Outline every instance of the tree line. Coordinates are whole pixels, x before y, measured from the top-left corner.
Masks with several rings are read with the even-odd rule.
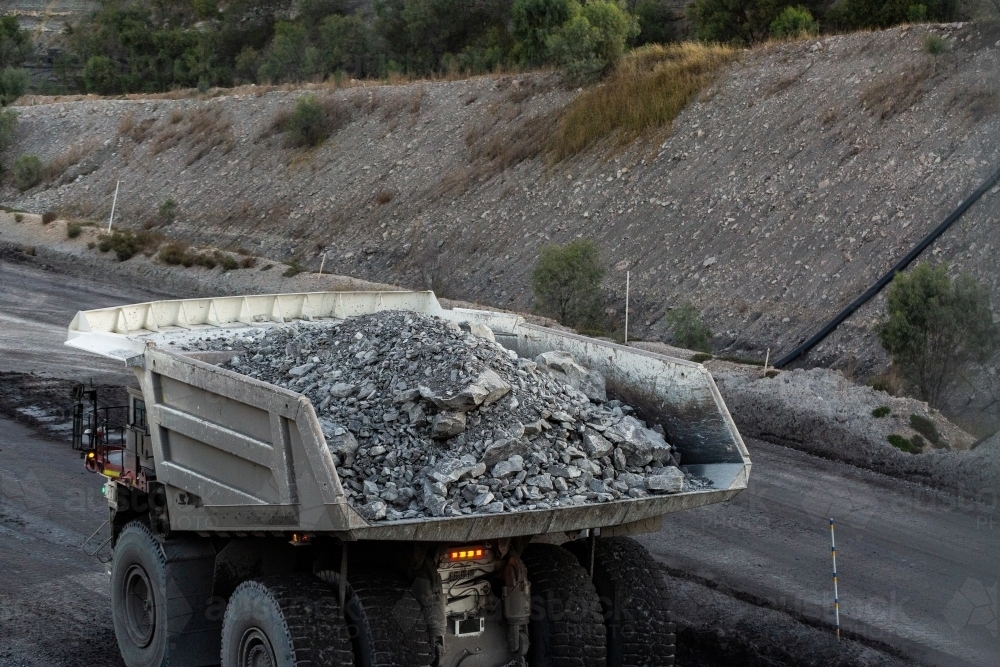
[[[650,43],[666,43],[685,36],[674,34],[678,18],[665,0],[376,0],[363,5],[354,0],[156,0],[147,3],[105,0],[99,9],[64,30],[65,50],[54,62],[62,91],[115,94],[260,83],[281,83],[343,78],[380,78],[398,74],[414,76],[481,73],[551,66],[563,69],[573,83],[587,83],[607,71],[627,49]],[[955,15],[955,0],[844,0],[831,7],[821,0],[697,0],[686,10],[693,34],[700,40],[748,45],[766,39],[829,30],[880,28],[906,21],[949,20]],[[0,28],[0,58],[4,67],[15,67],[31,53],[30,38],[10,16]]]

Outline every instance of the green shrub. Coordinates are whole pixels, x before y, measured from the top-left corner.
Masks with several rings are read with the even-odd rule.
[[[85,89],[88,93],[94,93],[102,95],[110,95],[119,91],[118,73],[115,64],[107,55],[94,55],[87,60],[83,72],[83,78]]]
[[[567,326],[582,328],[599,328],[602,323],[604,302],[600,287],[605,271],[599,257],[597,248],[590,240],[582,239],[564,246],[550,245],[543,247],[531,275],[531,281],[536,311],[553,318]]]
[[[319,31],[319,47],[325,71],[340,72],[347,72],[356,77],[376,76],[381,75],[383,67],[378,52],[375,35],[361,13],[346,16],[335,14],[327,16],[321,23]]]
[[[17,69],[7,66],[0,74],[0,105],[5,106],[10,105],[22,95],[26,91],[29,81],[28,73],[22,69]]]
[[[290,144],[297,147],[311,147],[318,146],[329,136],[330,132],[325,111],[322,105],[314,95],[306,95],[298,99],[294,110],[286,122],[284,129]]]
[[[528,66],[538,66],[544,63],[547,57],[547,41],[554,34],[568,21],[572,14],[570,0],[514,0],[511,11],[512,33],[517,42],[515,47],[516,55],[522,64]]]
[[[768,39],[771,24],[777,19],[782,7],[774,0],[697,0],[688,9],[688,17],[695,26],[697,37],[704,42],[733,43],[739,45],[749,45]]]
[[[71,239],[79,237],[82,231],[83,226],[82,223],[76,222],[69,222],[66,229],[67,233],[67,237]]]
[[[926,417],[916,414],[911,414],[909,421],[911,428],[928,440],[935,448],[944,448],[948,445],[941,436],[932,420]]]
[[[16,133],[18,118],[15,112],[8,109],[0,110],[0,150],[5,149],[14,143],[16,137]]]
[[[161,225],[170,225],[176,220],[177,210],[177,204],[173,199],[168,197],[158,208],[158,218]]]
[[[308,41],[305,27],[290,21],[279,21],[276,26],[274,37],[268,50],[263,57],[257,72],[258,80],[271,83],[280,83],[300,80],[316,73],[308,71],[306,60],[306,51],[308,47]]]
[[[927,21],[927,6],[923,4],[917,4],[915,5],[910,5],[907,10],[907,23],[922,23]]]
[[[878,418],[882,418],[887,416],[891,414],[891,409],[887,406],[880,406],[880,407],[873,409],[871,413],[873,417]]]
[[[136,234],[127,230],[116,230],[109,234],[103,234],[99,236],[97,246],[101,252],[114,251],[119,261],[126,261],[139,252],[143,252],[150,256],[159,247],[163,239],[162,235],[152,233],[147,231],[143,231]]]
[[[548,38],[546,44],[551,60],[563,68],[569,81],[575,84],[585,83],[593,80],[616,64],[624,53],[628,41],[638,33],[638,25],[635,19],[614,2],[601,0],[591,0],[584,5],[572,4],[573,16],[557,31]]]
[[[801,37],[818,34],[820,25],[814,20],[812,15],[806,7],[800,6],[787,6],[770,25],[771,34],[776,38]]]
[[[676,40],[674,29],[675,16],[670,3],[666,0],[639,0],[635,5],[633,13],[638,23],[639,31],[633,42],[634,47],[648,44],[665,44]]]
[[[307,270],[298,263],[299,262],[293,260],[293,261],[287,263],[287,269],[282,273],[283,277],[293,277],[297,275],[306,271]],[[262,270],[267,270],[268,267]]]
[[[20,27],[17,16],[5,15],[0,20],[0,67],[18,67],[32,54],[33,48],[31,36],[29,31]]]
[[[691,357],[690,361],[697,363],[701,363],[710,360],[714,357],[710,354],[706,353],[697,353]]]
[[[946,40],[936,35],[927,35],[924,40],[924,50],[929,54],[936,56],[944,53],[947,49],[947,44]]]
[[[877,2],[870,0],[844,0],[831,7],[824,17],[824,23],[838,29],[856,30],[861,29],[880,29],[907,22],[922,22],[926,21],[949,22],[956,16],[957,4],[954,0],[925,0],[916,4],[909,0],[888,0]]]
[[[140,250],[140,245],[139,241],[133,233],[129,231],[119,231],[115,230],[110,235],[102,234],[98,240],[98,248],[102,252],[114,251],[118,260],[123,262],[128,260]]]
[[[217,260],[213,255],[205,253],[194,254],[194,264],[210,269],[214,269],[217,265]]]
[[[897,434],[891,434],[887,436],[887,441],[896,448],[908,453],[914,454],[918,454],[922,451],[920,447],[915,445],[911,440]]]
[[[896,275],[888,291],[886,302],[888,318],[879,325],[878,334],[884,349],[891,355],[894,365],[900,369],[905,380],[916,392],[918,397],[939,408],[971,367],[981,368],[1000,346],[1000,329],[993,321],[989,290],[966,273],[952,281],[944,264],[935,267],[923,262],[907,272]]]
[[[28,154],[24,154],[16,159],[13,169],[15,182],[18,188],[23,191],[28,189],[38,184],[42,180],[44,168],[41,161],[36,155]]]
[[[182,265],[187,258],[188,248],[184,243],[174,242],[168,244],[159,251],[158,258],[159,260],[169,265]]]
[[[223,253],[215,253],[223,272],[225,272],[239,269],[240,265],[239,261],[230,255]]]
[[[673,330],[674,338],[674,344],[683,348],[705,352],[710,352],[709,342],[712,335],[708,326],[702,320],[699,312],[692,304],[686,304],[668,312],[667,318]]]

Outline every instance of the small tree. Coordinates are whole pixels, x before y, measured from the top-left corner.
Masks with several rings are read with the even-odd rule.
[[[591,0],[585,4],[571,3],[572,17],[555,33],[547,39],[547,47],[551,59],[565,70],[568,78],[574,85],[592,80],[615,65],[624,52],[628,41],[639,32],[638,22],[618,4],[608,0]]]
[[[102,55],[96,55],[88,58],[83,71],[83,79],[86,91],[90,93],[96,93],[102,95],[109,95],[118,91],[119,83],[119,77],[116,65],[109,57]]]
[[[688,349],[707,353],[711,351],[709,342],[713,333],[702,320],[699,312],[692,304],[688,303],[667,313],[667,318],[673,330],[675,345]]]
[[[1000,346],[1000,332],[993,320],[988,289],[966,273],[952,281],[945,264],[935,267],[922,263],[905,273],[896,274],[887,295],[887,318],[877,329],[882,346],[891,356],[894,364],[900,368],[907,383],[913,387],[919,397],[935,407],[940,407],[951,390],[971,365],[984,365]]]
[[[288,120],[284,129],[288,134],[288,142],[295,146],[318,146],[330,135],[329,125],[324,108],[314,95],[306,95],[298,99],[294,110]]]
[[[571,7],[570,0],[514,0],[511,11],[513,35],[517,41],[516,47],[517,55],[523,64],[533,66],[541,65],[545,60],[547,49],[547,40],[571,17]]]
[[[585,239],[572,242],[565,246],[550,245],[542,248],[540,256],[533,270],[531,279],[536,309],[543,314],[554,318],[564,325],[585,328],[598,327],[602,319],[603,300],[600,284],[605,272],[596,247],[591,241]]]
[[[818,34],[819,26],[808,9],[801,6],[787,6],[771,24],[770,28],[772,35],[779,38],[790,37],[801,37]]]
[[[43,173],[43,166],[41,161],[36,155],[28,154],[24,154],[17,158],[13,167],[15,182],[18,188],[23,191],[32,187],[41,181]]]
[[[15,69],[11,67],[6,67],[0,74],[0,105],[6,106],[11,104],[25,92],[27,88],[29,80],[28,74],[22,69]]]

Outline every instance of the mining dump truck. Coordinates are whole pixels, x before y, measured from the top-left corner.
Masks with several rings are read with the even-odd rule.
[[[431,292],[399,292],[265,294],[261,295],[161,301],[79,312],[70,324],[67,345],[122,362],[136,373],[139,389],[130,388],[126,437],[120,446],[100,440],[84,453],[88,468],[105,476],[104,492],[109,506],[112,616],[119,649],[127,666],[262,666],[323,665],[334,667],[650,667],[674,663],[675,631],[668,608],[669,593],[653,559],[631,536],[660,530],[663,514],[729,500],[746,487],[751,465],[746,448],[708,371],[698,364],[535,325],[511,314],[442,307]],[[495,341],[513,357],[531,359],[548,352],[563,352],[604,376],[608,392],[662,429],[681,472],[702,483],[664,494],[582,494],[569,505],[525,504],[516,511],[375,519],[360,512],[352,499],[356,481],[347,475],[311,400],[303,394],[225,368],[233,351],[194,351],[183,343],[195,335],[225,337],[245,331],[341,322],[386,311],[405,311],[490,330]],[[618,480],[593,480],[596,489]]]

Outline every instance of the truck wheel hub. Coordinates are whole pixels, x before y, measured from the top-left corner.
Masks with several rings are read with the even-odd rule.
[[[238,667],[274,667],[276,663],[272,646],[263,632],[256,628],[251,628],[246,632],[241,640]]]
[[[128,634],[136,646],[143,648],[149,645],[153,637],[155,626],[155,605],[152,589],[146,571],[140,565],[133,565],[127,572],[125,578],[124,589],[126,624]]]

